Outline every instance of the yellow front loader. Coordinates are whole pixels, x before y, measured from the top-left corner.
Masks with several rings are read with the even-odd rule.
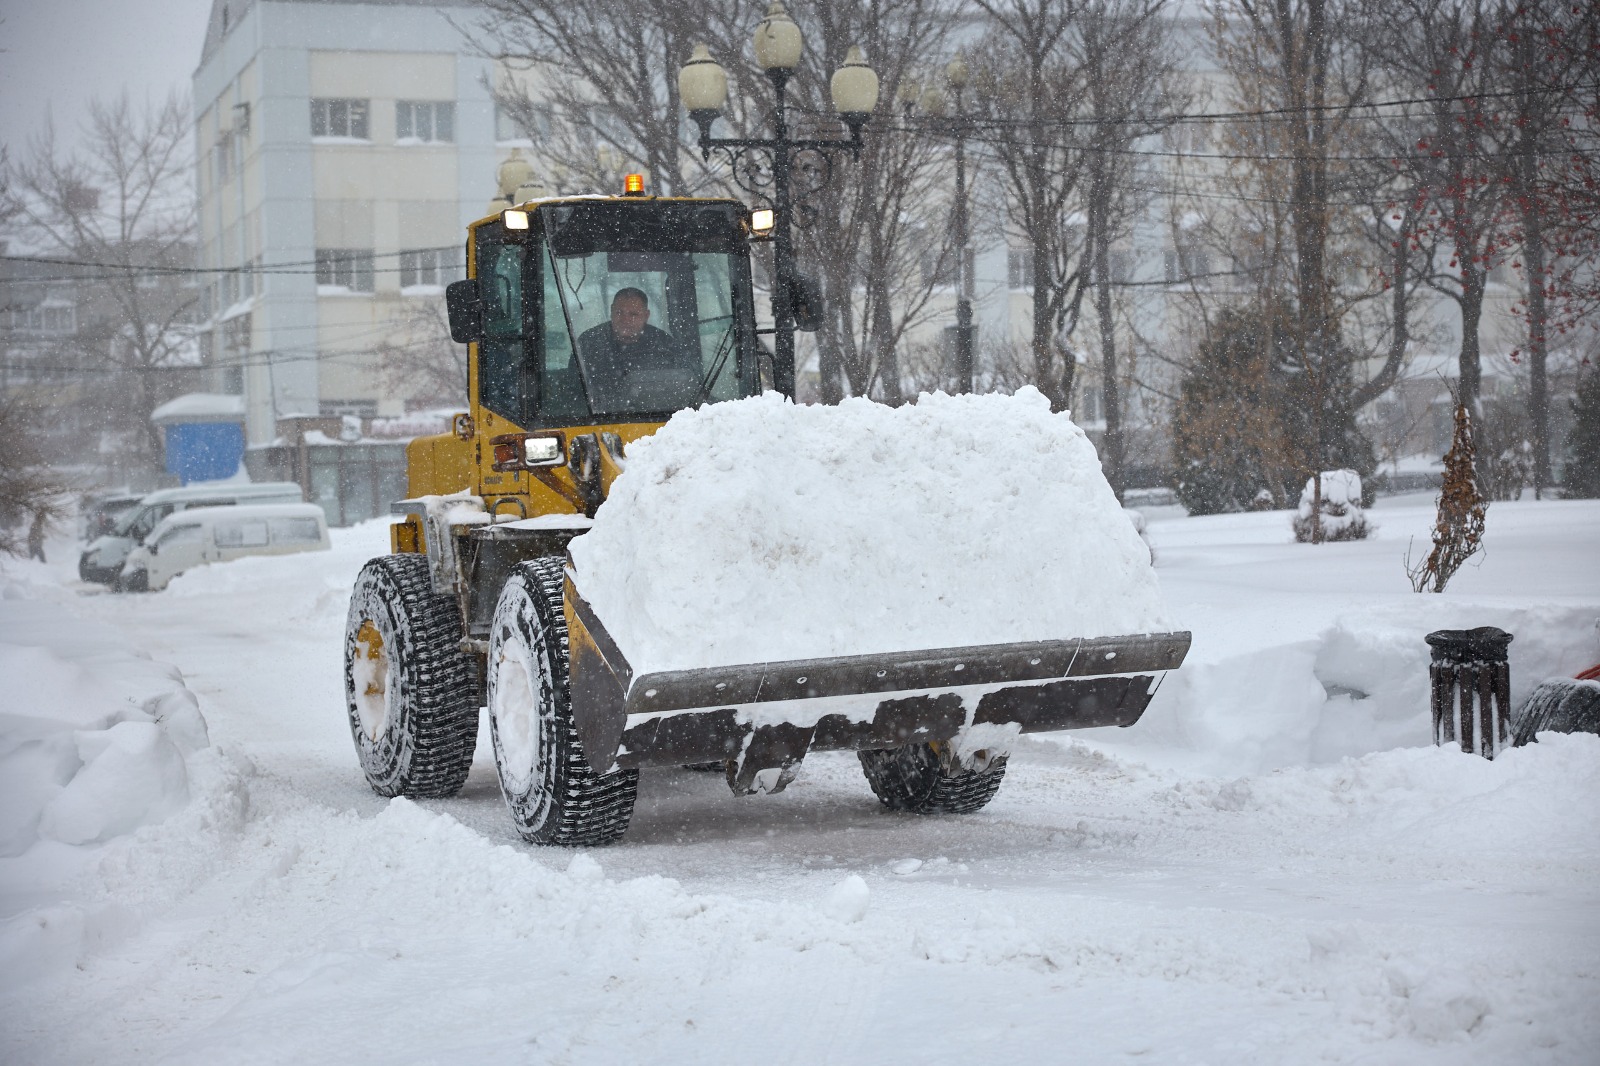
[[[993,797],[1006,769],[1005,743],[1018,733],[1131,724],[1139,718],[1163,672],[1181,665],[1189,633],[1123,635],[900,652],[638,674],[573,583],[565,561],[567,542],[586,531],[626,463],[628,446],[686,407],[758,395],[763,382],[750,267],[751,214],[735,200],[628,197],[559,198],[526,204],[473,224],[468,241],[468,278],[446,290],[452,335],[469,346],[468,407],[451,434],[415,440],[408,453],[411,498],[396,503],[391,553],[367,563],[353,589],[345,645],[346,712],[369,785],[382,796],[444,796],[459,790],[471,764],[481,707],[487,707],[500,785],[520,833],[537,844],[609,843],[628,827],[640,767],[715,764],[740,794],[781,791],[810,750],[856,750],[870,786],[887,808],[924,813],[963,813],[979,809]]]

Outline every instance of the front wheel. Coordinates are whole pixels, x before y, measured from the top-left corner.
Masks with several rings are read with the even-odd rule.
[[[1003,779],[1007,760],[1005,756],[992,757],[984,766],[964,769],[954,761],[948,744],[912,743],[891,749],[858,751],[864,774],[880,802],[889,809],[921,814],[972,813],[986,806],[996,793]]]
[[[612,843],[625,833],[636,801],[638,770],[621,770],[599,773],[587,761],[573,721],[569,694],[567,630],[562,606],[563,564],[557,557],[523,563],[508,579],[497,602],[488,651],[488,708],[497,769],[503,794],[520,835],[539,845],[586,846]]]
[[[467,777],[476,743],[479,708],[476,662],[460,649],[462,626],[454,598],[434,592],[425,555],[399,554],[369,560],[357,578],[347,618],[344,671],[347,714],[358,757],[369,785],[381,796],[440,797],[456,794]]]

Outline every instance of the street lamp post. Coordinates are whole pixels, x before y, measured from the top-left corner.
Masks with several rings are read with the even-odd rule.
[[[946,79],[953,92],[952,127],[955,143],[956,196],[954,210],[954,224],[958,270],[958,285],[956,341],[956,374],[958,391],[971,394],[974,387],[974,336],[972,304],[974,285],[968,257],[969,229],[964,150],[965,117],[962,107],[962,92],[968,82],[968,71],[963,57],[958,53],[946,67]]]
[[[699,148],[707,161],[713,148],[726,151],[736,167],[739,153],[754,149],[770,153],[773,191],[775,275],[771,301],[774,324],[774,386],[792,399],[795,388],[795,298],[797,285],[793,241],[793,199],[790,185],[794,156],[801,152],[828,153],[845,149],[857,157],[862,146],[862,129],[877,103],[878,78],[865,61],[859,47],[850,47],[843,65],[833,75],[829,85],[835,109],[850,131],[849,140],[794,139],[789,136],[785,101],[786,87],[803,51],[801,33],[780,2],[774,1],[754,35],[756,59],[773,85],[775,97],[770,138],[719,138],[711,136],[711,127],[727,100],[727,75],[700,43],[679,74],[679,95],[699,130]]]

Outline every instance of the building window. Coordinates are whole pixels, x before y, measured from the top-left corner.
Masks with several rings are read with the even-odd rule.
[[[1114,283],[1126,283],[1132,280],[1134,268],[1134,256],[1132,250],[1113,248],[1108,250],[1107,261],[1109,280]]]
[[[396,136],[398,141],[414,141],[428,143],[448,143],[454,141],[454,102],[398,101],[396,105]]]
[[[227,182],[235,169],[235,162],[234,157],[235,145],[232,130],[226,130],[221,133],[215,145],[216,179],[218,185]]]
[[[224,367],[243,369],[246,362],[250,362],[250,314],[246,312],[222,323],[221,333],[222,353],[218,361]]]
[[[1008,286],[1013,290],[1033,288],[1034,250],[1030,247],[1008,248]]]
[[[369,101],[362,99],[314,99],[310,101],[312,133],[313,137],[332,137],[365,140],[369,139]]]
[[[1100,387],[1084,385],[1080,388],[1078,405],[1072,412],[1074,422],[1081,425],[1103,421],[1102,394]]]
[[[64,334],[72,333],[76,328],[75,310],[74,306],[47,303],[40,308],[42,331],[47,333]]]
[[[529,104],[525,106],[510,106],[497,100],[495,112],[496,138],[497,143],[517,142],[521,143],[550,137],[553,129],[553,113],[549,106],[542,104]]]
[[[1164,262],[1165,280],[1170,283],[1194,279],[1204,279],[1211,271],[1209,255],[1205,249],[1197,244],[1185,241],[1173,249],[1166,252]]]
[[[62,334],[70,334],[76,330],[75,306],[53,301],[26,308],[13,307],[9,310],[8,319],[10,328],[22,332]]]
[[[369,250],[343,249],[317,249],[315,254],[316,260],[316,279],[320,291],[326,289],[368,293],[374,290],[373,253]]]
[[[417,287],[440,287],[453,280],[459,274],[458,251],[454,246],[442,248],[408,250],[400,252],[400,281],[402,289]]]

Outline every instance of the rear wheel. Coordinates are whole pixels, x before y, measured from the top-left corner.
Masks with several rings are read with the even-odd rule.
[[[361,767],[371,788],[381,796],[440,797],[455,794],[466,780],[476,742],[479,708],[476,662],[460,650],[462,635],[459,613],[453,597],[434,593],[425,555],[397,554],[370,560],[358,575],[347,618],[344,677],[348,719]]]
[[[545,845],[584,846],[611,843],[624,834],[636,801],[638,770],[597,773],[587,760],[573,722],[569,694],[567,630],[562,607],[563,562],[552,558],[523,563],[509,578],[499,598],[491,631],[488,658],[488,708],[500,786],[519,833],[530,842]]]
[[[963,769],[951,756],[949,744],[912,743],[894,749],[858,751],[858,755],[866,778],[881,803],[889,809],[921,814],[970,813],[981,809],[994,797],[1003,779],[1007,760],[1005,756],[994,757],[980,768]]]

